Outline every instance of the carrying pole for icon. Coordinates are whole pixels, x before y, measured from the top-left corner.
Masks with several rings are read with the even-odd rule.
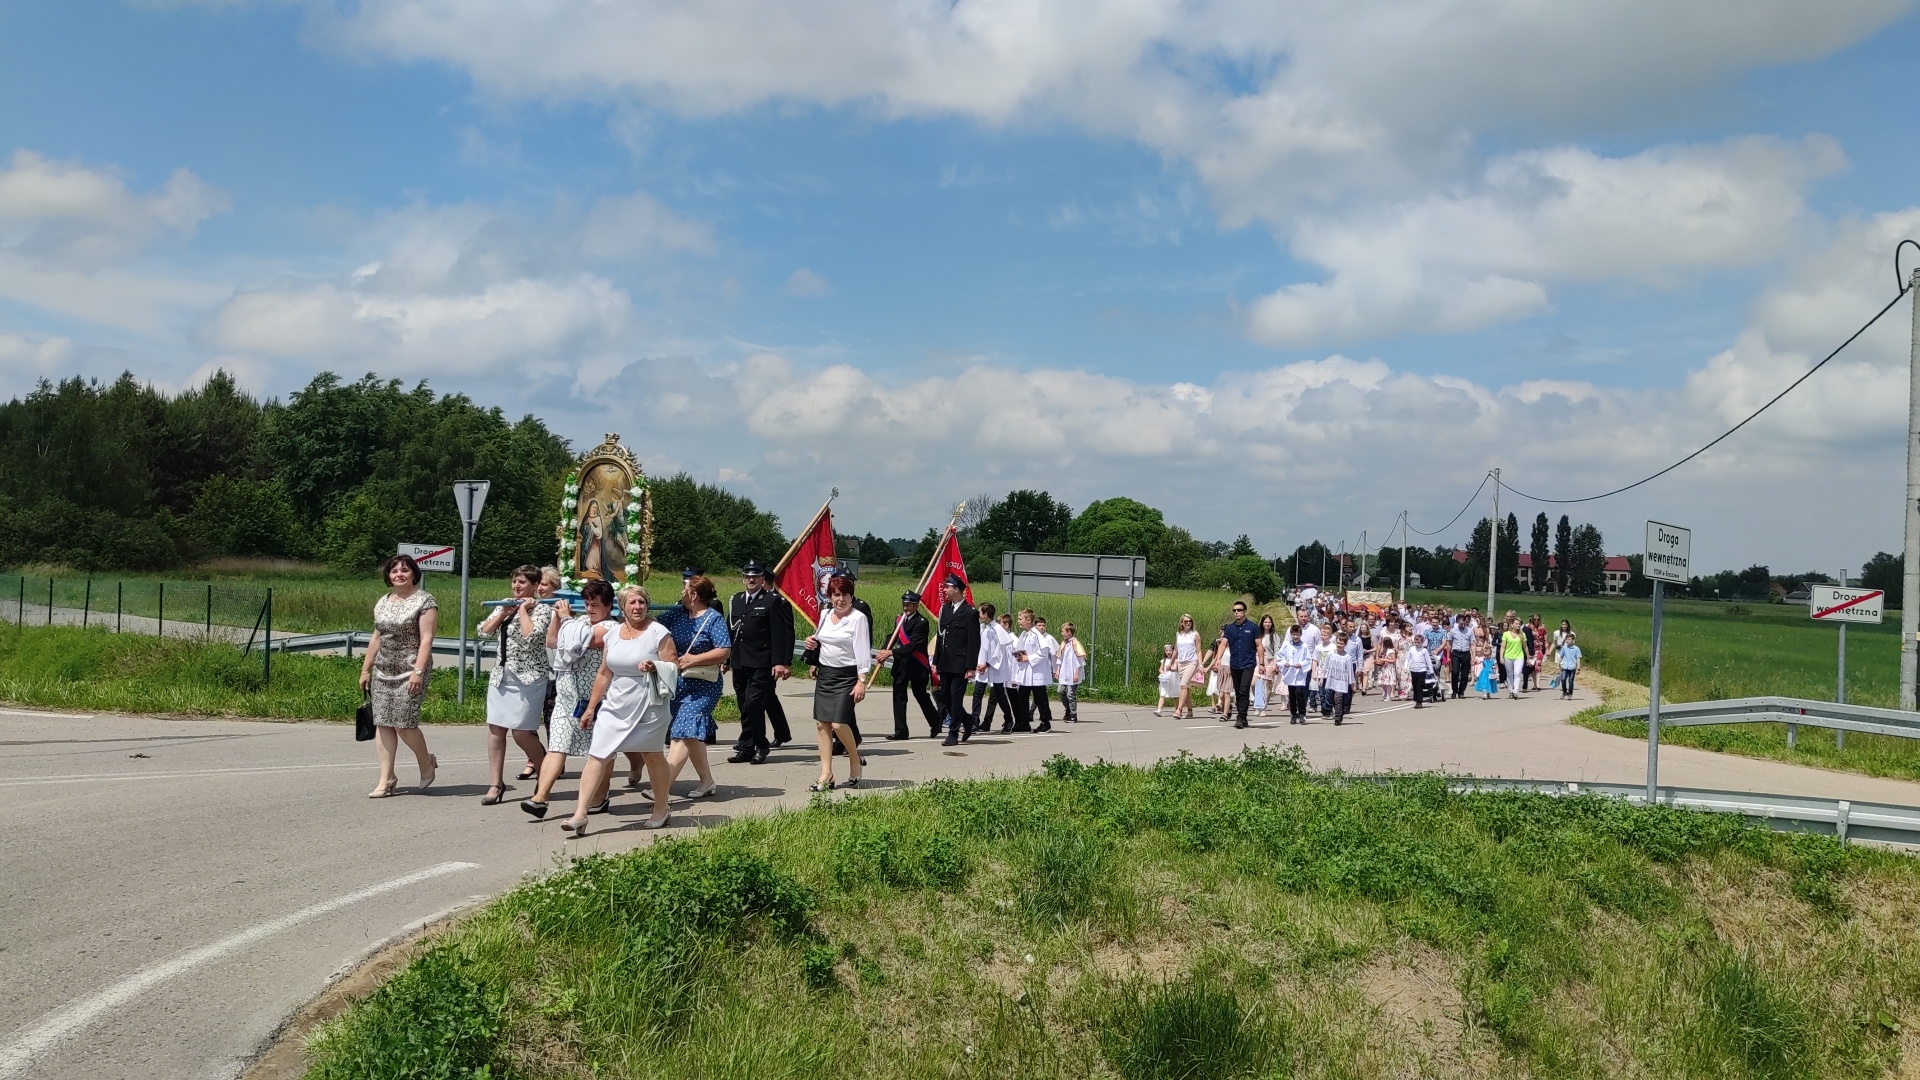
[[[803,540],[810,534],[823,516],[827,513],[833,500],[838,497],[839,491],[836,486],[830,490],[828,498],[803,529],[796,534],[796,538],[773,568],[769,576],[776,579],[789,564]]]
[[[957,529],[957,522],[966,509],[965,501],[956,505],[950,524],[942,534],[915,591],[922,597],[921,603],[925,606],[928,589],[934,586],[933,577],[941,555],[945,549],[946,541]],[[877,678],[880,665],[875,663],[870,669],[866,686],[870,689]],[[899,631],[901,623],[897,619],[895,631],[889,636],[886,648],[892,648],[893,642]],[[929,609],[938,614],[938,604]]]

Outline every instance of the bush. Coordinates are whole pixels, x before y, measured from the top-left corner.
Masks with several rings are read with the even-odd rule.
[[[503,1030],[508,993],[479,976],[457,946],[445,945],[431,948],[413,960],[408,967],[324,1031],[310,1048],[315,1064],[308,1074],[309,1080],[359,1080],[374,1076],[396,1080],[476,1080],[497,1074],[491,1070],[496,1047]]]

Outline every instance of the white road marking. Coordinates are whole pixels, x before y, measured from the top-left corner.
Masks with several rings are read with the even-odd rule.
[[[143,969],[95,993],[60,1008],[0,1046],[0,1080],[22,1074],[35,1059],[71,1035],[160,984],[278,934],[351,905],[414,884],[479,866],[470,862],[449,862],[431,866],[285,915],[229,937]]]
[[[1158,729],[1111,729],[1107,730],[1102,730],[1101,733],[1109,734],[1150,732]]]
[[[79,714],[8,709],[0,709],[0,715],[16,716],[34,718],[88,720],[95,718],[94,714]]]
[[[357,761],[353,762],[276,766],[239,767],[154,773],[116,773],[68,774],[40,777],[24,777],[0,779],[0,788],[36,784],[71,783],[98,781],[175,779],[214,775],[259,774],[325,769],[378,767],[375,761]],[[484,758],[441,762],[439,766],[475,764],[484,763]]]

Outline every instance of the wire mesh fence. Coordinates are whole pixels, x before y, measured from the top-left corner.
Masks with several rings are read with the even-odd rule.
[[[261,649],[263,667],[271,675],[269,646],[273,636],[272,587],[200,582],[174,582],[144,579],[66,578],[0,574],[0,619],[18,626],[68,626],[232,644],[248,652]]]

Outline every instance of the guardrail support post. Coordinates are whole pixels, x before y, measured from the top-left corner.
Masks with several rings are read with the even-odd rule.
[[[1848,842],[1848,833],[1850,813],[1850,801],[1840,799],[1837,803],[1836,830],[1838,838],[1843,845]]]
[[[1652,614],[1647,781],[1647,803],[1654,806],[1657,800],[1661,658],[1664,582],[1656,578],[1652,584]]]
[[[264,623],[263,668],[263,686],[270,685],[271,671],[271,658],[272,652],[271,645],[273,589],[269,587],[266,593]]]

